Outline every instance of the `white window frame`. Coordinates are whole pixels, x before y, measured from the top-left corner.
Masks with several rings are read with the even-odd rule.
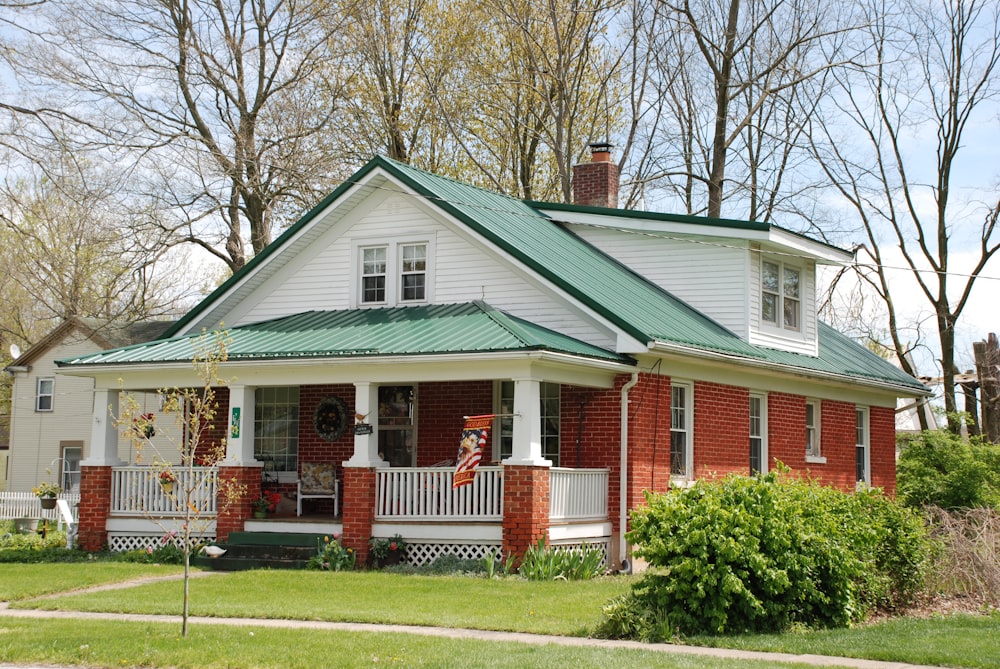
[[[419,304],[429,304],[433,300],[435,240],[434,235],[404,235],[389,240],[382,238],[352,239],[350,287],[350,307],[355,308],[364,308]],[[383,301],[365,301],[363,293],[364,280],[364,251],[373,248],[384,248],[386,256],[385,261],[385,292]],[[403,299],[403,248],[423,245],[425,249],[425,260],[423,272],[406,272],[411,275],[415,273],[424,275],[424,296],[418,299]]]
[[[804,297],[805,272],[802,266],[765,256],[760,258],[760,321],[762,326],[783,332],[803,333],[804,314],[803,309]],[[778,280],[777,293],[765,289],[764,281],[766,264],[776,266],[778,270]],[[786,271],[795,271],[798,275],[798,295],[794,297],[785,295],[785,277]],[[765,319],[764,299],[766,295],[773,295],[776,301],[775,308],[775,321]],[[785,325],[785,301],[792,301],[796,302],[795,313],[796,322],[794,326]]]
[[[693,425],[694,412],[693,408],[694,400],[694,386],[692,382],[671,379],[671,387],[669,416],[670,440],[670,473],[672,485],[684,484],[693,480],[693,446],[694,442]],[[675,435],[683,435],[684,442],[683,467],[683,472],[675,471],[674,462],[674,445]],[[675,406],[675,388],[683,391],[683,402]],[[679,417],[674,409],[681,409],[680,422],[674,420]]]
[[[52,377],[38,377],[36,383],[35,412],[52,412],[54,409],[54,399],[55,379]],[[42,407],[44,398],[48,400],[48,407]],[[43,391],[43,384],[48,384],[48,391]]]
[[[83,450],[84,446],[82,441],[65,441],[60,443],[60,484],[66,492],[79,491],[81,473],[80,464],[83,459]],[[68,457],[67,453],[74,450],[75,457]]]
[[[749,397],[748,409],[749,421],[750,474],[766,474],[768,470],[768,448],[767,397],[766,393],[750,392]],[[754,471],[752,465],[754,440],[759,440],[760,462],[758,472]],[[759,403],[759,414],[755,417],[753,409],[755,401]]]
[[[855,465],[856,473],[856,482],[858,486],[871,485],[871,465],[870,458],[871,454],[870,425],[870,412],[868,407],[856,406],[856,413]],[[859,462],[863,468],[863,477],[857,476]]]
[[[806,441],[805,448],[805,459],[807,463],[826,464],[826,458],[822,455],[821,422],[822,405],[821,401],[817,399],[807,398],[805,402],[806,409],[805,416]],[[812,407],[812,421],[809,420],[809,407]]]
[[[363,305],[382,305],[386,304],[389,291],[390,276],[389,267],[389,250],[387,245],[368,245],[360,247],[358,251],[359,257],[359,271],[358,302]],[[377,279],[381,276],[383,284],[381,290],[383,299],[367,300],[365,294],[365,285],[366,279]],[[380,251],[384,252],[381,272],[366,272],[368,261],[365,255],[370,251]]]
[[[255,389],[254,426],[254,457],[265,463],[264,473],[276,477],[279,483],[291,483],[297,481],[300,458],[300,450],[299,437],[302,418],[301,413],[301,386],[262,386]],[[275,410],[288,409],[295,406],[294,428],[284,437],[268,437],[268,428],[271,418],[267,409],[272,406]],[[286,453],[285,460],[295,465],[289,468],[267,470],[266,464],[269,458],[273,462],[274,447],[284,439]],[[272,419],[291,423],[293,419],[285,415]],[[276,395],[283,392],[287,397],[268,397],[268,395]],[[293,388],[295,392],[294,402],[290,396]]]
[[[418,242],[414,243],[403,243],[399,244],[399,302],[404,303],[421,303],[426,302],[426,296],[428,285],[427,266],[429,261],[428,254],[428,244],[425,242]],[[419,269],[407,268],[406,249],[423,247],[423,267]],[[423,280],[420,297],[408,298],[405,297],[406,289],[405,282],[408,277],[414,277],[421,276]]]

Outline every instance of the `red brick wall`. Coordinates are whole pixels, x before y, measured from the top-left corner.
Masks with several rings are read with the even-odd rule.
[[[344,496],[342,516],[343,533],[342,544],[355,551],[358,566],[364,565],[368,558],[368,541],[372,534],[376,499],[376,474],[374,469],[348,467],[344,469]]]
[[[895,495],[896,489],[895,430],[895,410],[891,407],[873,407],[869,408],[870,418],[870,444],[871,452],[870,457],[872,485],[883,488],[888,495]]]
[[[77,538],[79,547],[86,551],[99,551],[105,548],[107,541],[106,523],[110,512],[110,499],[112,472],[111,467],[103,467],[81,466],[80,492],[81,496]]]
[[[809,463],[809,469],[812,476],[826,484],[836,486],[846,490],[853,490],[856,485],[855,452],[856,426],[856,404],[823,399],[821,403],[820,444],[820,453],[826,460],[825,464]]]
[[[619,180],[618,166],[612,162],[590,162],[574,165],[572,182],[573,192],[573,202],[578,205],[617,208],[618,204]]]
[[[549,467],[531,467],[509,466],[504,468],[503,555],[514,555],[520,558],[529,547],[537,543],[539,538],[547,537],[549,525],[550,491]]]
[[[487,381],[420,383],[417,390],[417,420],[417,466],[425,467],[444,460],[455,461],[464,423],[463,416],[489,414],[493,412],[493,382]]]
[[[640,373],[638,382],[629,392],[628,414],[629,418],[628,440],[627,505],[630,509],[645,502],[643,490],[665,491],[669,487],[670,473],[670,378],[654,374]],[[609,508],[617,524],[618,509],[617,505]],[[610,447],[617,452],[619,437],[615,436]],[[613,477],[617,481],[620,475],[616,466]]]
[[[244,521],[252,515],[252,502],[261,496],[261,469],[257,467],[230,467],[220,466],[218,471],[219,481],[219,489],[217,501],[218,510],[216,536],[218,541],[226,541],[231,532],[244,530]],[[245,485],[245,491],[236,499],[232,499],[228,496],[237,492]]]
[[[619,519],[618,515],[621,471],[620,458],[620,445],[621,431],[620,394],[621,388],[631,377],[621,376],[612,389],[602,390],[572,386],[563,386],[561,391],[560,452],[560,464],[567,467],[596,468],[609,468],[608,495],[608,507],[614,532],[618,531]]]
[[[694,473],[697,478],[710,478],[730,473],[749,474],[749,389],[708,382],[694,382]]]
[[[339,398],[347,405],[350,417],[355,414],[355,388],[353,384],[337,384],[335,385],[315,385],[301,386],[299,394],[299,463],[334,463],[337,468],[337,478],[343,482],[343,472],[341,463],[353,456],[354,446],[353,430],[349,428],[336,442],[329,442],[318,435],[314,427],[313,420],[316,408],[322,399],[332,396]],[[333,514],[333,500],[315,499],[304,502],[312,513]],[[296,490],[294,483],[280,486],[281,491],[294,498]],[[370,415],[365,421],[370,422],[378,419]],[[351,424],[355,423],[352,417]]]
[[[803,472],[808,468],[805,459],[806,442],[805,409],[805,397],[803,396],[772,392],[767,397],[768,463],[769,470],[775,467],[776,462],[780,462],[798,472]]]

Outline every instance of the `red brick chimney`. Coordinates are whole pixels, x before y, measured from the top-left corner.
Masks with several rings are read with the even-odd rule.
[[[611,208],[618,208],[619,174],[617,165],[611,161],[611,151],[612,145],[608,143],[593,143],[589,145],[591,152],[591,161],[587,163],[581,163],[573,167],[573,203],[577,205]]]

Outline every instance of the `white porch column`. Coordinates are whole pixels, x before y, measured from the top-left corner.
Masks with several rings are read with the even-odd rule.
[[[230,392],[225,460],[222,464],[226,466],[258,466],[262,464],[254,458],[255,386],[231,385]]]
[[[88,455],[81,463],[82,466],[104,466],[113,467],[127,464],[118,457],[118,430],[114,421],[120,412],[119,403],[119,389],[96,389],[94,395],[93,422]]]
[[[368,382],[356,382],[355,387],[355,413],[367,416],[364,421],[373,427],[372,434],[354,434],[354,453],[350,459],[342,463],[344,467],[375,468],[388,467],[389,463],[381,459],[378,452],[378,386]]]
[[[514,379],[514,410],[512,436],[512,454],[510,458],[503,461],[503,465],[536,466],[551,466],[552,462],[542,457],[540,401],[540,381],[531,379],[518,380]]]

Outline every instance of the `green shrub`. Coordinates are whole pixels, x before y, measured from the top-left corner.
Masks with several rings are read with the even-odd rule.
[[[915,435],[901,435],[899,441],[901,451],[897,467],[897,495],[902,502],[913,507],[936,506],[947,509],[990,507],[1000,510],[1000,445],[992,444],[974,437],[967,440],[946,430],[934,430]]]
[[[913,596],[920,584],[928,548],[919,516],[870,489],[849,494],[808,481],[772,473],[762,477],[731,476],[662,494],[647,493],[647,506],[634,510],[628,540],[636,546],[634,552],[651,566],[623,601],[609,603],[602,628],[604,636],[661,639],[680,634],[780,631],[798,625],[813,627],[843,626],[863,618],[873,606],[895,606]]]

